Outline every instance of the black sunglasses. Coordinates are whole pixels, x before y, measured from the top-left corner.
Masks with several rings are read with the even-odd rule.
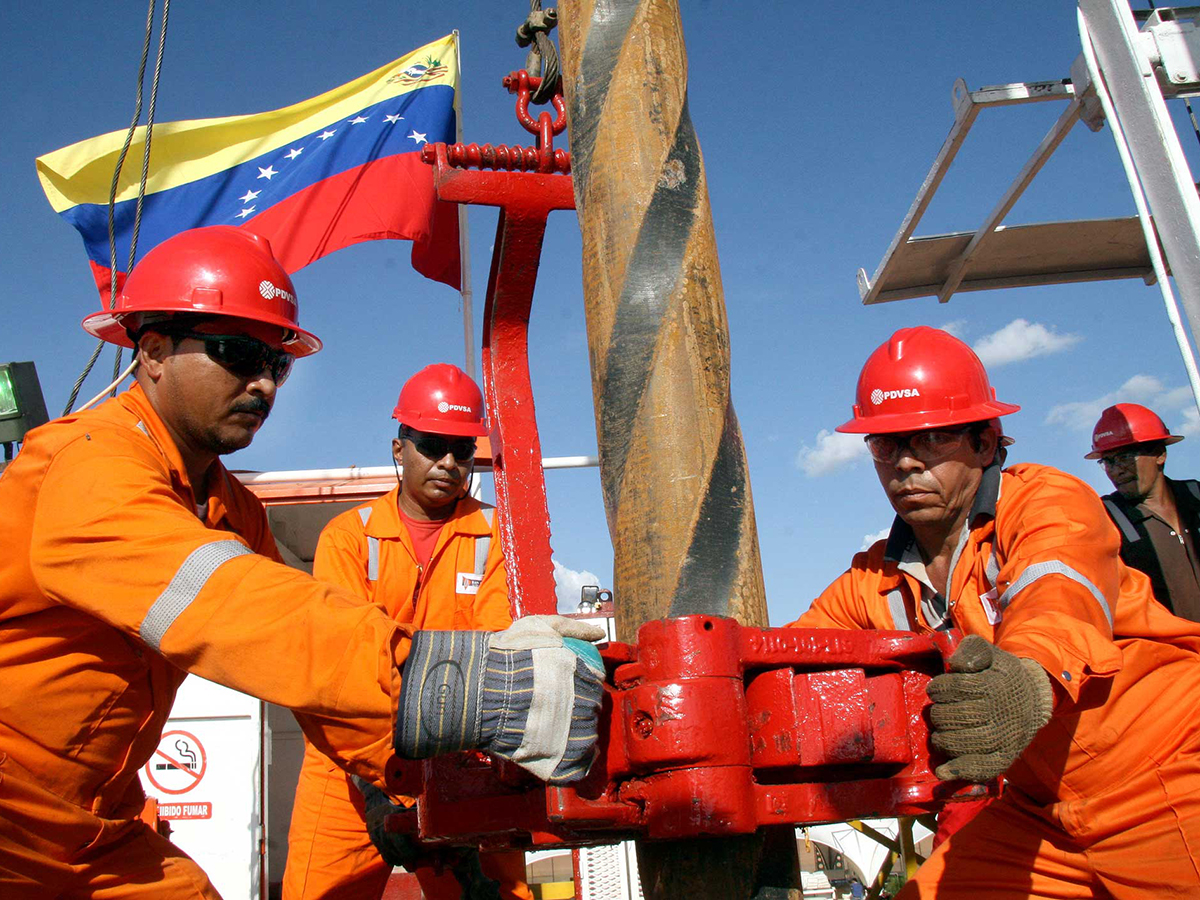
[[[242,378],[253,378],[265,371],[269,372],[276,386],[281,386],[288,377],[295,359],[294,355],[282,350],[276,350],[258,339],[245,335],[219,335],[186,331],[170,331],[170,336],[180,338],[191,338],[203,342],[206,355],[232,373]]]
[[[436,461],[444,458],[447,453],[451,453],[457,462],[467,462],[474,458],[477,449],[476,440],[472,438],[448,438],[441,435],[418,432],[405,428],[400,434],[400,438],[410,440],[421,455],[428,459]]]

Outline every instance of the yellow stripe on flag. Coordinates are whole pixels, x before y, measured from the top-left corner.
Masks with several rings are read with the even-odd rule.
[[[154,126],[150,173],[146,184],[148,194],[196,181],[279,148],[375,104],[434,84],[456,87],[455,80],[458,68],[453,34],[422,47],[347,84],[289,107],[258,114],[163,123]],[[116,162],[127,132],[123,130],[88,139],[37,158],[36,169],[46,195],[57,214],[81,203],[107,204]],[[137,128],[123,170],[116,197],[117,202],[137,197],[146,128]],[[405,73],[410,67],[437,61],[437,74],[415,77]]]

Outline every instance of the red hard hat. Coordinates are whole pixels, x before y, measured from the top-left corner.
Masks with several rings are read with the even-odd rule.
[[[463,371],[452,364],[432,364],[419,371],[406,382],[401,390],[393,415],[400,423],[424,432],[461,436],[486,436],[488,432],[483,413],[483,399],[479,386]]]
[[[1142,405],[1129,403],[1119,403],[1104,410],[1094,428],[1092,438],[1092,452],[1086,455],[1085,459],[1096,459],[1111,451],[1124,447],[1147,442],[1160,442],[1166,445],[1181,441],[1184,437],[1170,434],[1162,420],[1153,411]]]
[[[135,266],[120,291],[114,308],[90,314],[81,323],[86,331],[105,340],[128,348],[133,346],[126,331],[125,317],[142,313],[184,313],[236,317],[283,327],[289,334],[282,347],[298,357],[314,353],[322,347],[321,340],[298,326],[298,306],[294,286],[287,272],[276,259],[266,238],[241,228],[223,225],[184,230],[152,248]]]
[[[864,365],[859,378],[852,419],[835,430],[847,433],[900,433],[983,421],[1016,412],[1020,406],[997,401],[982,363],[968,345],[944,331],[926,326],[901,329],[872,353]]]

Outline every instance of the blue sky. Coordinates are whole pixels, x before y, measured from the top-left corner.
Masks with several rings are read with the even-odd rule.
[[[1009,460],[1047,462],[1109,490],[1096,464],[1082,460],[1096,414],[1108,403],[1131,399],[1154,406],[1190,439],[1170,448],[1169,475],[1200,475],[1200,428],[1157,289],[1132,281],[963,294],[944,306],[929,298],[862,308],[853,277],[858,266],[873,272],[951,125],[951,83],[962,76],[969,86],[1064,78],[1079,49],[1074,7],[1067,3],[946,4],[730,2],[683,0],[691,112],[703,147],[729,317],[735,403],[747,444],[771,619],[778,625],[800,613],[870,536],[889,526],[892,514],[859,445],[829,436],[849,416],[858,370],[869,352],[898,327],[919,323],[948,327],[986,356],[999,398],[1024,406],[1005,423],[1017,441]],[[0,229],[0,273],[7,290],[0,359],[35,359],[51,412],[59,412],[94,343],[77,323],[98,304],[79,236],[50,210],[34,175],[35,156],[129,123],[146,9],[143,3],[46,2],[9,9],[1,107],[6,126],[0,161],[8,201]],[[524,62],[511,37],[527,6],[523,1],[427,4],[292,2],[174,4],[157,112],[158,121],[259,112],[287,105],[352,79],[458,27],[462,33],[464,130],[467,141],[527,143],[499,78]],[[298,364],[255,445],[227,460],[238,469],[283,469],[387,464],[395,396],[405,377],[429,362],[463,359],[458,294],[413,273],[406,242],[375,242],[342,250],[295,274],[305,325],[325,340],[325,351]],[[596,452],[582,300],[579,233],[573,213],[552,214],[530,329],[533,383],[545,456]],[[918,233],[974,230],[1035,147],[1061,105],[984,111]],[[1076,128],[1006,221],[1014,223],[1133,214],[1133,206],[1109,133]],[[609,585],[612,555],[596,470],[550,471],[547,477],[555,552],[568,584],[583,570]],[[481,315],[496,212],[475,207],[469,219],[477,316]],[[101,390],[112,363],[107,351],[82,396]],[[1190,156],[1197,145],[1188,127],[1182,138]]]

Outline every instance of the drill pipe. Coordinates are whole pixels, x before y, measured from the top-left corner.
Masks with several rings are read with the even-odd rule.
[[[581,0],[561,8],[564,74],[576,202],[583,238],[583,279],[602,485],[614,553],[614,581],[618,634],[627,641],[646,620],[697,613],[734,617],[745,624],[766,625],[767,616],[746,456],[730,394],[728,329],[703,162],[686,101],[686,60],[676,3],[629,0]]]
[[[766,625],[767,613],[745,450],[730,396],[728,328],[701,150],[686,104],[686,57],[677,0],[571,0],[560,7],[563,73],[576,202],[583,239],[583,279],[602,485],[614,553],[614,588],[618,636],[629,641],[641,624],[652,619],[698,613],[733,617],[744,624]],[[641,843],[637,855],[646,898],[799,898],[799,876],[792,828],[744,838]]]

